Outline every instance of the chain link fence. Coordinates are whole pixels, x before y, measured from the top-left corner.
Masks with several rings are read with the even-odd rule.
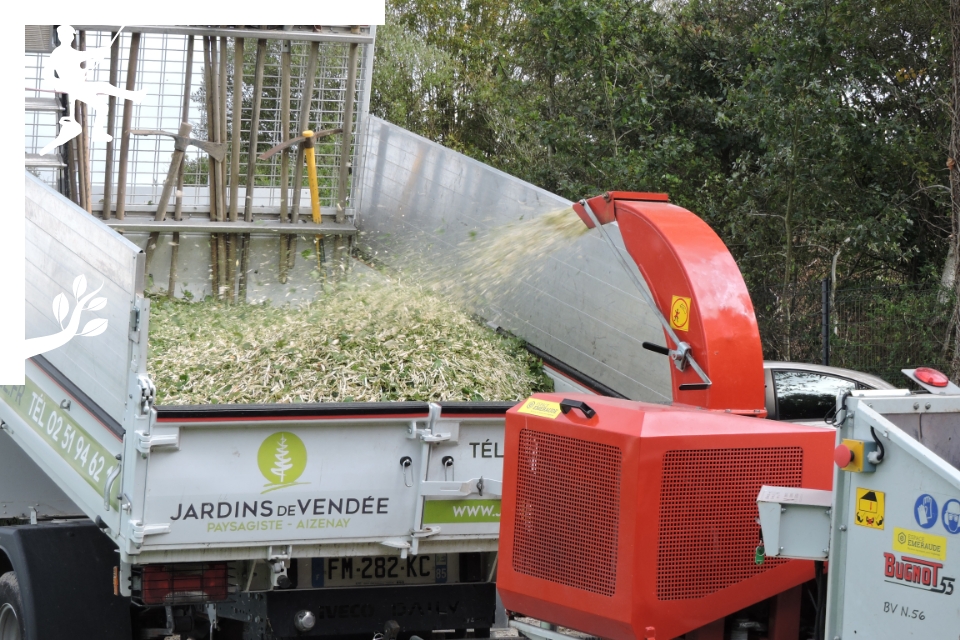
[[[783,287],[763,287],[752,292],[765,358],[771,360],[826,364],[871,373],[897,385],[905,384],[900,369],[927,366],[943,371],[948,371],[948,357],[945,352],[950,314],[955,300],[954,294],[935,285],[901,285],[831,289],[828,282],[793,287],[784,292]]]

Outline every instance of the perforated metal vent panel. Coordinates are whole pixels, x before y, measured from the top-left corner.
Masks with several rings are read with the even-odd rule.
[[[517,500],[512,562],[514,571],[553,582],[609,596],[615,592],[619,511],[620,478],[622,454],[617,447],[525,429],[520,434],[518,465]]]
[[[664,455],[657,574],[657,594],[659,600],[679,600],[700,598],[786,562],[782,559],[768,558],[762,566],[754,563],[755,550],[760,540],[756,499],[762,485],[801,487],[803,455],[800,447],[779,448],[747,448],[670,451]]]

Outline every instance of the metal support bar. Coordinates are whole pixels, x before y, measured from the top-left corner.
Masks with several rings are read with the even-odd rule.
[[[829,277],[822,280],[822,363],[825,367],[830,365],[830,315],[831,313],[830,304],[831,280]]]
[[[347,206],[348,184],[350,174],[351,152],[353,133],[353,120],[359,45],[351,43],[349,54],[342,128],[343,129],[340,160],[338,187],[337,222],[340,223],[344,222],[344,212]]]
[[[126,191],[127,169],[130,141],[130,133],[133,111],[133,104],[131,100],[125,100],[122,124],[118,174],[116,213],[116,218],[120,220],[124,218],[126,203]],[[126,88],[127,92],[133,92],[136,87],[136,76],[140,44],[140,33],[132,33],[129,58],[127,69]]]
[[[355,33],[348,27],[324,26],[318,31],[312,27],[296,27],[289,29],[260,29],[219,27],[203,27],[179,25],[174,26],[158,25],[124,25],[124,31],[135,34],[148,33],[176,35],[253,38],[262,38],[267,36],[271,39],[300,41],[373,44],[373,35],[369,33]],[[118,25],[74,25],[75,29],[91,31],[109,31],[118,29]]]
[[[300,133],[309,128],[310,107],[312,103],[319,50],[319,43],[311,43],[304,79],[303,89],[301,95],[301,109],[297,126]],[[294,175],[292,213],[291,222],[295,223],[299,222],[299,211],[302,188],[301,184],[304,159],[304,151],[302,145],[298,147],[297,157],[294,168]]]
[[[115,140],[112,140],[106,144],[106,151],[102,216],[105,220],[110,218],[112,214],[114,152]],[[118,81],[119,63],[119,39],[116,31],[111,34],[112,38],[109,77],[109,83],[115,87]],[[108,99],[108,110],[106,126],[106,133],[113,138],[114,132],[114,123],[116,115],[117,100],[116,96],[110,95]]]

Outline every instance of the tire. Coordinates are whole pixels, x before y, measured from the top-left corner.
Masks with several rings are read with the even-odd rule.
[[[19,584],[16,575],[12,570],[0,576],[0,640],[25,640],[26,636],[23,627],[22,607]]]

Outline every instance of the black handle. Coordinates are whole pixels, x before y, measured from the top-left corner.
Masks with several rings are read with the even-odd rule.
[[[711,384],[705,383],[685,383],[679,385],[679,390],[683,391],[704,390],[709,388]]]
[[[664,355],[670,355],[670,350],[667,348],[653,343],[647,342],[642,342],[642,347],[648,350]]]
[[[585,403],[579,400],[563,399],[560,403],[560,408],[563,414],[567,414],[571,409],[579,409],[587,419],[593,418],[596,414],[595,410]]]

